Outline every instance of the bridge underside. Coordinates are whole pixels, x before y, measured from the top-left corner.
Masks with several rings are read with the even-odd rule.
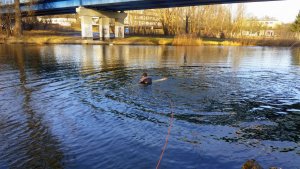
[[[149,9],[164,8],[177,7],[192,6],[203,5],[220,4],[239,3],[252,2],[275,1],[280,1],[278,0],[43,0],[39,4],[34,7],[35,12],[36,10],[36,15],[47,15],[62,14],[75,13],[78,6],[83,6],[87,8],[105,11],[119,11],[134,10]]]
[[[107,5],[101,5],[93,6],[97,9],[104,10],[119,10],[123,11],[130,10],[151,9],[162,8],[181,7],[188,6],[207,5],[216,4],[220,4],[239,3],[252,2],[256,2],[267,1],[265,0],[145,0],[141,1],[135,1],[123,3],[119,3]],[[277,0],[272,0],[275,1]]]

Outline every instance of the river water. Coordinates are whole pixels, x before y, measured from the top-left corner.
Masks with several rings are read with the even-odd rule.
[[[124,169],[143,168],[155,168],[160,156],[167,135],[171,112],[175,113],[173,125],[166,149],[159,168],[181,169],[185,168],[238,169],[247,159],[255,159],[265,168],[275,166],[287,169],[300,169],[300,48],[242,47],[220,47],[216,46],[188,47],[156,46],[115,46],[83,45],[0,45],[0,168],[68,168],[72,169],[93,168],[120,168]],[[138,80],[143,72],[147,72],[155,82],[150,86],[139,85]]]

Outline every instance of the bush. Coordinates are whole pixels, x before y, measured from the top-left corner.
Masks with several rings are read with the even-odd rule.
[[[202,40],[196,36],[191,34],[182,34],[184,35],[179,35],[175,36],[174,41],[173,39],[172,45],[179,45],[177,46],[184,45],[200,45],[202,44]]]

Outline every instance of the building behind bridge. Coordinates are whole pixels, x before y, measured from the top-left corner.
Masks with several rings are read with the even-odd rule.
[[[125,20],[125,33],[128,34],[147,35],[147,34],[162,35],[163,33],[162,26],[157,10],[136,10],[132,11],[129,11],[127,12],[128,14],[127,18]]]
[[[255,37],[277,37],[281,34],[278,32],[278,28],[284,24],[282,22],[275,19],[276,18],[272,18],[266,17],[268,18],[258,19],[251,19],[247,20],[245,25],[245,29],[241,31],[242,36]]]

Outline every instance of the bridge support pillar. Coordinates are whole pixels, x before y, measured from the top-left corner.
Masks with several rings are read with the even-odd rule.
[[[103,38],[101,39],[106,40],[110,38],[110,28],[109,21],[110,23],[110,18],[104,18],[106,17],[102,18],[101,19],[101,20],[99,28],[101,27],[101,30],[99,30],[100,32],[100,38]]]
[[[88,16],[81,16],[81,30],[82,38],[87,39],[92,39],[93,37],[92,22],[92,17]]]
[[[98,17],[100,18],[99,25],[99,32],[100,38],[107,39],[110,37],[110,28],[109,23],[110,19],[115,19],[115,37],[118,38],[123,38],[124,36],[124,20],[127,16],[127,14],[123,12],[100,11],[83,7],[79,7],[75,9],[77,13],[78,13],[81,18],[81,20],[82,38],[93,38],[93,32],[92,28],[93,22],[92,18],[94,17]]]
[[[115,19],[115,38],[124,38],[124,19],[120,18],[122,19]]]

